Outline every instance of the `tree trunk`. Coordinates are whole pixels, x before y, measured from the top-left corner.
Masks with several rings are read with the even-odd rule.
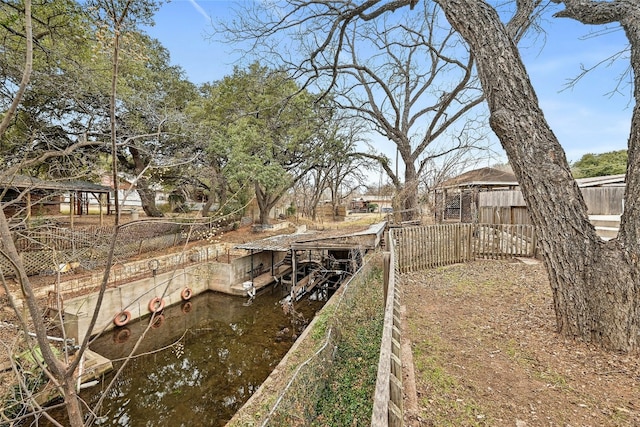
[[[264,225],[269,224],[269,212],[275,205],[280,198],[272,198],[270,194],[262,189],[260,185],[256,181],[255,186],[255,191],[256,199],[259,209],[259,223]]]
[[[418,202],[418,177],[413,160],[412,162],[407,161],[405,164],[405,180],[404,184],[401,188],[400,194],[402,206],[401,216],[403,221],[413,221],[419,219]]]
[[[218,210],[223,210],[228,201],[228,192],[229,186],[227,181],[219,169],[219,167],[214,167],[211,179],[211,185],[206,187],[208,191],[208,195],[207,200],[202,209],[202,216],[208,216],[212,205],[216,202],[216,197],[218,202]]]
[[[136,147],[130,147],[129,150],[131,154],[134,166],[134,171],[138,178],[136,184],[136,189],[141,200],[142,207],[146,215],[150,217],[163,217],[163,213],[157,208],[155,201],[155,191],[150,188],[148,180],[145,178],[144,174],[148,167],[148,162]]]
[[[83,427],[84,425],[83,415],[78,396],[76,392],[76,379],[72,376],[67,376],[64,380],[62,385],[66,408],[70,427]]]
[[[155,201],[155,196],[156,192],[148,187],[147,181],[143,179],[139,179],[137,185],[137,191],[141,200],[142,207],[145,213],[149,217],[163,217],[163,214],[158,208]]]
[[[267,209],[260,208],[259,213],[259,224],[265,225],[269,224],[268,214],[269,210]]]
[[[208,216],[210,210],[215,200],[211,197],[209,197],[205,203],[203,205],[201,212],[201,214],[203,217]]]
[[[436,0],[444,10],[448,20],[468,42],[477,60],[477,67],[490,112],[490,124],[506,151],[536,227],[552,289],[558,330],[564,335],[598,343],[609,349],[627,351],[638,349],[640,313],[639,296],[640,277],[637,258],[620,240],[602,241],[589,221],[586,207],[579,189],[572,176],[562,148],[546,121],[517,49],[495,11],[482,0]]]

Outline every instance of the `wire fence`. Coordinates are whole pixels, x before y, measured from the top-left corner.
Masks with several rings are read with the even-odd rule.
[[[114,236],[114,227],[88,227],[72,229],[49,225],[40,227],[13,231],[13,239],[27,274],[31,276],[64,273],[74,269],[94,270],[106,267],[107,258]],[[115,263],[123,262],[141,254],[157,251],[184,244],[189,241],[195,241],[205,239],[213,239],[223,229],[214,221],[200,218],[195,220],[186,220],[170,221],[164,220],[152,221],[148,220],[124,224],[115,238]],[[4,257],[0,257],[0,268],[5,277],[16,276],[12,264]],[[4,243],[0,241],[0,248],[4,248]]]

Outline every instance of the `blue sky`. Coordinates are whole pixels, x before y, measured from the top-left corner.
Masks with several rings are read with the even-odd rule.
[[[629,87],[622,89],[622,94],[606,95],[616,87],[616,77],[622,73],[628,65],[625,61],[620,61],[611,67],[603,67],[588,75],[572,88],[565,89],[566,82],[580,73],[581,65],[591,67],[627,46],[621,29],[598,37],[588,37],[595,29],[567,19],[548,19],[543,23],[547,37],[525,42],[522,54],[546,117],[565,150],[568,159],[571,163],[587,153],[599,153],[626,148],[631,114],[631,96]],[[173,0],[162,6],[155,18],[156,25],[147,32],[159,40],[170,51],[172,64],[182,66],[191,81],[198,84],[217,80],[232,72],[234,63],[240,58],[231,47],[211,40],[212,23],[222,19],[229,19],[231,8],[241,6],[238,1],[210,0]],[[507,161],[499,156],[494,161]]]

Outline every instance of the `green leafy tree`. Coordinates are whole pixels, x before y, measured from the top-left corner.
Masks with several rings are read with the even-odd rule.
[[[625,173],[628,159],[627,150],[620,150],[598,154],[585,154],[576,162],[572,166],[572,172],[575,178],[583,178],[621,174]]]
[[[200,153],[194,163],[190,164],[188,170],[182,169],[180,175],[186,179],[185,185],[190,184],[201,190],[206,201],[203,205],[202,216],[208,215],[213,205],[217,203],[218,214],[232,217],[242,213],[252,197],[252,184],[243,170],[236,171],[229,165],[232,154],[232,146],[223,142],[227,140],[228,123],[225,118],[225,101],[222,97],[221,82],[203,84],[199,89],[199,96],[194,98],[190,103],[187,114],[191,121],[196,124],[192,129],[192,149]]]
[[[208,151],[217,162],[218,173],[225,177],[226,182],[251,183],[260,210],[259,223],[267,224],[269,212],[292,186],[313,167],[322,150],[323,142],[319,131],[324,124],[323,118],[327,113],[321,104],[314,103],[314,97],[306,91],[300,89],[294,81],[285,73],[267,68],[255,63],[245,69],[236,68],[232,74],[211,87],[213,95],[204,101],[212,127]]]
[[[170,60],[168,51],[156,41],[138,33],[132,33],[130,37],[135,37],[138,51],[143,60],[122,60],[120,68],[121,77],[120,90],[120,99],[117,110],[119,125],[120,143],[117,149],[119,170],[131,176],[147,217],[158,217],[163,215],[155,203],[155,185],[162,183],[166,186],[175,187],[180,185],[180,170],[199,154],[193,150],[192,133],[189,128],[191,124],[185,111],[191,99],[197,96],[196,87],[183,77],[183,72],[179,67],[169,66]]]
[[[7,174],[18,172],[49,179],[55,179],[63,177],[82,178],[93,177],[93,164],[100,155],[100,140],[91,132],[104,118],[106,99],[101,70],[106,63],[95,55],[95,44],[92,39],[89,22],[76,2],[64,0],[41,3],[32,10],[34,38],[33,43],[33,66],[38,72],[31,75],[28,90],[23,93],[14,115],[6,115],[4,126],[6,130],[0,139],[0,159],[13,169],[3,171]],[[21,2],[3,2],[0,6],[0,42],[2,49],[0,56],[0,77],[3,81],[0,97],[0,104],[4,110],[9,109],[20,87],[24,66],[25,50],[23,22],[18,16],[24,9]],[[44,162],[39,159],[42,154],[58,149],[58,155]],[[70,150],[71,146],[82,149]]]

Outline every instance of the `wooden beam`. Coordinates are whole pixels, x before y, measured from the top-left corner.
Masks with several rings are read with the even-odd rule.
[[[75,193],[71,190],[69,197],[69,205],[70,213],[69,211],[70,219],[70,228],[73,228],[74,224],[73,222],[74,220],[75,199]]]

